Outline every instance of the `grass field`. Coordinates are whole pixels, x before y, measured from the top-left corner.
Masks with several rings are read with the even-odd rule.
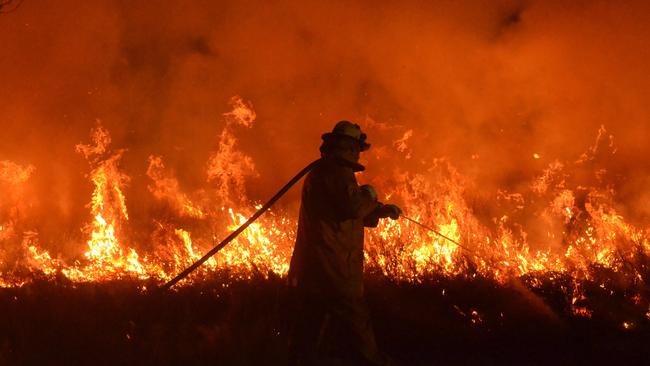
[[[128,280],[97,284],[73,284],[64,280],[37,280],[20,288],[4,289],[0,291],[0,365],[283,365],[286,357],[286,295],[282,279],[275,277],[267,279],[261,277],[245,281],[208,280],[170,292],[156,291],[155,284]],[[597,283],[584,283],[587,297],[583,305],[593,310],[591,317],[573,315],[570,299],[565,296],[561,275],[533,287],[527,284],[527,279],[503,285],[479,278],[440,278],[417,284],[395,283],[381,276],[368,274],[366,290],[379,343],[384,350],[404,365],[650,365],[650,322],[647,316],[647,292],[633,298],[624,290],[604,289]]]

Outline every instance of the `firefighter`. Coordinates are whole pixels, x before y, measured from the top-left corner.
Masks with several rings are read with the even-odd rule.
[[[398,219],[402,211],[395,205],[378,202],[376,190],[370,185],[358,186],[354,173],[366,169],[359,162],[359,154],[370,147],[359,126],[348,121],[338,122],[331,132],[322,135],[323,142],[320,148],[322,158],[307,176],[303,186],[297,236],[288,276],[289,286],[296,306],[292,314],[293,324],[290,334],[290,365],[389,365],[389,361],[377,348],[366,304],[363,297],[363,259],[364,227],[376,227],[380,218]]]

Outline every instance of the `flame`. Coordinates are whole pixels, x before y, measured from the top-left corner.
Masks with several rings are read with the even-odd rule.
[[[218,196],[224,204],[230,205],[246,203],[242,199],[244,196],[244,181],[247,176],[256,176],[255,167],[251,158],[236,149],[237,140],[232,129],[236,126],[251,127],[256,117],[255,113],[252,109],[252,105],[243,101],[241,97],[235,96],[231,100],[232,111],[224,114],[227,124],[219,137],[218,150],[208,159],[206,172],[208,183],[216,184],[218,191]]]
[[[174,210],[182,216],[187,216],[199,219],[204,218],[205,214],[202,208],[197,205],[190,200],[185,193],[181,192],[178,182],[171,173],[166,172],[162,157],[158,156],[149,156],[149,166],[147,170],[147,175],[153,180],[153,184],[148,188],[157,200],[168,202],[172,206]]]
[[[30,165],[26,166],[22,166],[10,161],[0,161],[0,182],[4,182],[16,186],[21,184],[27,181],[33,173],[36,167]]]
[[[650,255],[650,230],[632,225],[616,208],[613,191],[608,187],[571,186],[567,180],[571,168],[592,160],[598,148],[591,148],[575,162],[551,161],[531,184],[516,193],[500,189],[493,200],[511,208],[510,212],[492,220],[490,227],[478,218],[465,196],[474,185],[446,159],[434,159],[428,172],[397,172],[391,189],[384,189],[384,197],[400,201],[411,218],[432,226],[442,234],[460,243],[463,248],[408,221],[383,220],[377,229],[367,231],[365,260],[367,268],[399,281],[420,282],[432,276],[463,277],[482,276],[503,283],[523,278],[530,288],[540,288],[548,281],[570,280],[564,287],[573,315],[590,318],[594,312],[586,305],[588,297],[580,281],[599,279],[598,271],[604,269],[624,275],[633,285],[645,284],[644,260]],[[184,192],[173,171],[166,168],[162,156],[150,155],[146,173],[150,180],[149,191],[156,200],[164,204],[165,215],[154,219],[150,243],[134,243],[125,191],[130,181],[119,165],[125,150],[112,150],[110,133],[100,123],[91,131],[91,143],[77,145],[76,149],[89,163],[89,180],[93,188],[89,206],[89,220],[83,231],[86,249],[82,256],[69,260],[53,255],[41,248],[39,234],[34,231],[16,232],[19,217],[0,214],[0,243],[20,242],[24,252],[18,263],[32,273],[47,277],[61,275],[73,282],[105,281],[124,278],[168,280],[198,259],[222,237],[245,222],[261,204],[248,200],[244,187],[245,178],[256,175],[251,158],[238,151],[233,127],[238,126],[250,128],[256,118],[251,104],[236,96],[231,102],[233,110],[223,116],[228,121],[218,139],[218,145],[207,161],[206,172],[211,187],[192,193]],[[287,274],[296,228],[296,212],[279,206],[262,217],[181,284],[185,285],[219,272],[245,279],[254,276],[283,276]],[[13,194],[13,199],[0,202],[0,213],[9,212],[23,197],[20,192],[36,169],[5,161],[0,163],[0,181],[4,190]],[[534,202],[547,202],[533,214],[549,230],[533,239],[516,220]],[[31,277],[18,274],[3,251],[0,287],[17,287],[29,282]],[[397,150],[409,155],[406,143],[413,133],[408,130],[395,144]],[[471,309],[469,317],[473,325],[483,322],[482,314]],[[634,303],[647,309],[647,300],[634,297]],[[606,132],[600,129],[597,141],[603,140]],[[629,330],[635,323],[625,322],[622,327]],[[191,225],[177,218],[191,219]]]

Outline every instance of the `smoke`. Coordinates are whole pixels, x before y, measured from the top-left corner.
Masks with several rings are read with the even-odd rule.
[[[374,148],[365,179],[372,181],[395,167],[422,171],[436,158],[446,157],[465,175],[476,181],[477,190],[516,190],[555,160],[574,161],[593,143],[602,124],[615,139],[616,155],[603,162],[617,179],[620,203],[634,219],[646,223],[650,216],[648,147],[650,76],[646,71],[650,58],[650,6],[647,1],[477,1],[332,2],[94,1],[26,1],[16,12],[0,15],[0,128],[0,159],[36,168],[30,181],[38,200],[31,209],[33,223],[44,236],[74,235],[88,218],[87,206],[92,189],[85,176],[90,168],[73,146],[89,140],[89,132],[98,118],[111,133],[113,149],[125,149],[121,168],[132,178],[125,194],[132,217],[146,219],[149,178],[146,173],[149,155],[160,156],[177,175],[181,190],[192,191],[207,186],[205,171],[210,152],[215,151],[232,95],[240,95],[254,106],[257,118],[252,128],[234,128],[241,150],[252,159],[260,177],[249,180],[247,190],[256,199],[265,199],[297,170],[317,156],[321,135],[341,119],[354,120],[367,129]]]

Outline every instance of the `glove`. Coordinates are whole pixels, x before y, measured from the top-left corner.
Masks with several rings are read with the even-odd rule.
[[[400,219],[399,218],[402,213],[402,210],[397,206],[393,204],[387,204],[383,205],[382,210],[386,216],[384,217],[388,217],[394,220]]]
[[[368,193],[371,197],[373,201],[376,201],[377,199],[377,193],[374,188],[370,185],[363,185],[359,188],[363,191]]]

